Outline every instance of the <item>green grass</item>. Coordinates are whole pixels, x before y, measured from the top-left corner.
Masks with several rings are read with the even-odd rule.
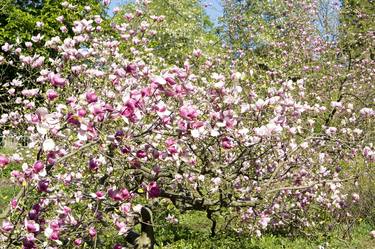
[[[338,225],[334,231],[329,234],[321,234],[317,231],[313,238],[304,236],[292,238],[267,234],[259,238],[242,235],[220,233],[212,239],[209,235],[210,221],[206,219],[203,213],[197,212],[193,212],[181,216],[179,225],[176,227],[157,227],[156,230],[159,248],[172,249],[193,249],[198,248],[207,249],[211,248],[224,249],[241,248],[256,249],[316,249],[322,246],[326,249],[375,249],[375,240],[370,237],[369,232],[375,228],[365,222],[360,223],[353,228],[350,233],[350,238],[343,239],[344,230],[342,225]]]
[[[10,174],[12,170],[21,168],[20,167],[20,165],[13,164],[9,164],[5,169],[0,169],[0,212],[8,205],[10,200],[18,193],[19,188],[13,185],[11,181],[10,180]],[[0,154],[9,156],[15,152],[15,149],[9,148],[0,147]]]
[[[13,197],[17,195],[19,189],[11,184],[11,183],[0,179],[0,210],[3,210],[9,203],[12,198]]]

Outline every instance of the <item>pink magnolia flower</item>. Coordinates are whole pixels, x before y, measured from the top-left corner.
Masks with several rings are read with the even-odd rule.
[[[170,74],[167,75],[164,77],[166,81],[169,85],[175,85],[176,83],[176,81],[173,75],[168,75]]]
[[[129,191],[125,188],[121,190],[121,196],[123,200],[129,200],[131,197],[131,195]]]
[[[6,43],[1,47],[4,52],[7,52],[14,46],[9,44],[10,43]]]
[[[168,146],[167,151],[168,149],[168,152],[172,154],[176,154],[178,152],[178,148],[177,145],[173,145],[175,144]]]
[[[89,230],[89,234],[91,237],[95,237],[97,235],[97,231],[96,231],[95,227],[90,227]]]
[[[131,147],[126,145],[122,148],[121,147],[121,151],[123,154],[127,154],[131,152]]]
[[[262,214],[259,223],[261,225],[262,229],[265,229],[268,225],[269,221],[270,223],[271,218],[268,216],[264,214]]]
[[[126,247],[123,247],[120,243],[119,245],[118,243],[114,245],[113,249],[123,249]]]
[[[137,69],[137,65],[133,63],[128,64],[125,68],[125,71],[130,74],[134,75],[136,73]]]
[[[90,159],[88,165],[90,170],[93,171],[97,171],[99,167],[99,163],[98,160],[94,159]]]
[[[59,16],[55,19],[59,22],[62,23],[64,20],[64,16]]]
[[[39,192],[48,192],[49,182],[48,180],[42,180],[38,182],[38,184],[37,188]]]
[[[40,229],[40,227],[38,223],[37,223],[33,220],[25,220],[25,227],[27,231],[31,233],[35,233],[39,231]]]
[[[108,193],[109,197],[115,201],[120,201],[129,200],[131,197],[131,195],[129,191],[125,188],[121,190],[112,189],[112,188],[108,190]]]
[[[121,9],[119,7],[115,7],[113,10],[113,14],[114,12],[115,14],[119,12],[120,12]]]
[[[166,218],[164,219],[169,223],[174,224],[178,224],[179,221],[178,220],[174,215],[168,214]]]
[[[355,193],[353,193],[352,196],[352,201],[355,203],[359,201],[360,199],[360,198],[359,194]]]
[[[122,115],[128,118],[132,117],[134,114],[136,102],[134,99],[129,99],[126,103],[121,112]]]
[[[120,206],[120,210],[123,214],[127,215],[131,210],[131,203],[125,203]]]
[[[61,32],[66,33],[68,32],[68,30],[66,26],[61,26],[60,28]]]
[[[160,189],[157,183],[155,182],[151,182],[147,187],[147,193],[149,198],[155,198],[159,196],[160,194]]]
[[[33,168],[34,173],[38,173],[42,171],[44,169],[44,165],[43,162],[39,161],[38,161],[34,163]]]
[[[139,150],[136,152],[136,156],[139,158],[143,158],[147,157],[147,152],[143,150]]]
[[[37,22],[36,23],[36,27],[39,28],[44,26],[44,23],[39,21]]]
[[[8,157],[1,155],[0,156],[0,168],[3,168],[10,163],[10,159]]]
[[[228,137],[225,137],[221,139],[221,146],[225,149],[230,149],[234,147],[235,145],[233,141],[234,140]]]
[[[35,238],[33,234],[29,234],[23,239],[22,244],[23,242],[23,249],[35,249],[36,247],[35,242]]]
[[[25,46],[28,48],[31,48],[33,45],[33,43],[31,42],[25,42]]]
[[[56,91],[52,89],[48,89],[46,92],[48,100],[52,101],[58,97],[59,95]]]
[[[46,57],[40,56],[35,59],[34,60],[31,65],[32,68],[37,68],[42,66],[44,62],[45,58]]]
[[[81,117],[85,117],[87,113],[87,111],[85,109],[82,108],[78,109],[77,114],[77,115]]]
[[[134,17],[135,16],[131,13],[127,13],[124,15],[124,19],[125,18],[129,21],[131,21]]]
[[[95,92],[90,92],[86,93],[86,99],[88,103],[90,103],[97,102],[98,98]]]
[[[254,128],[254,131],[257,136],[262,137],[269,137],[273,135],[274,134],[278,134],[282,132],[282,127],[279,125],[273,123],[269,123],[269,124],[256,128]]]
[[[193,55],[198,58],[202,55],[202,51],[200,49],[196,49],[193,51]]]
[[[14,226],[13,225],[10,221],[6,220],[4,220],[2,224],[1,230],[6,233],[7,233],[13,230]]]
[[[198,117],[198,113],[195,107],[190,105],[185,105],[179,108],[179,114],[183,119],[191,121],[196,119]]]
[[[154,83],[160,85],[165,85],[167,82],[164,78],[160,76],[157,76],[152,79],[152,83]]]
[[[45,229],[44,233],[47,238],[51,240],[59,240],[59,230],[54,228],[50,226]]]
[[[117,229],[119,233],[117,234],[121,235],[126,234],[129,230],[130,229],[125,222],[116,221],[115,224]]]
[[[66,83],[66,79],[62,78],[60,74],[56,74],[52,72],[48,74],[48,78],[52,85],[59,87],[64,87]]]
[[[111,2],[111,0],[103,0],[103,4],[106,6],[109,6]]]
[[[15,198],[11,200],[10,204],[12,208],[12,209],[16,209],[18,207],[18,203],[16,198]]]
[[[78,238],[74,240],[74,245],[79,246],[83,243],[83,240],[79,238]]]
[[[44,35],[43,37],[40,33],[35,36],[32,36],[31,40],[36,43],[40,42],[44,37]]]
[[[101,200],[105,199],[105,193],[101,191],[97,191],[96,193],[92,193],[91,195],[94,199],[95,198],[99,200]]]

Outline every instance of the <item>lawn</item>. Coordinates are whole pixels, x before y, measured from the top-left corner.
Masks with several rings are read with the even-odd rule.
[[[230,249],[234,248],[265,249],[290,249],[319,249],[375,249],[375,240],[369,235],[369,231],[375,229],[371,225],[365,222],[361,222],[353,227],[350,234],[352,238],[347,238],[343,239],[344,226],[338,224],[332,232],[328,234],[324,234],[317,232],[312,236],[293,237],[293,238],[268,234],[260,238],[243,236],[234,234],[222,233],[213,238],[209,237],[210,220],[206,219],[203,213],[196,212],[184,214],[180,218],[180,222],[176,229],[161,228],[157,228],[159,248],[176,249],[211,248]]]

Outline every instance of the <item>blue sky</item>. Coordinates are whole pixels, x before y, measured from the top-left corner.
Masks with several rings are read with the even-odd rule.
[[[223,11],[223,10],[222,6],[220,2],[222,0],[203,0],[202,3],[209,17],[210,17],[214,24],[217,24],[218,20],[218,18],[222,15]],[[111,14],[114,7],[122,5],[133,1],[131,0],[112,0],[109,10],[110,15]]]

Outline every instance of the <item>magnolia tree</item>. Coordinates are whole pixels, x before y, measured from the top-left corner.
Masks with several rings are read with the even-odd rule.
[[[348,196],[341,191],[343,181],[355,181],[355,175],[349,175],[341,167],[347,162],[358,160],[368,163],[375,160],[374,145],[367,144],[369,133],[356,127],[358,123],[372,124],[375,112],[372,108],[359,109],[351,103],[331,103],[337,113],[334,127],[315,122],[327,117],[327,107],[305,96],[306,86],[303,78],[296,81],[280,78],[264,82],[264,88],[253,83],[258,74],[256,69],[241,66],[226,53],[211,57],[197,47],[181,66],[163,64],[163,58],[156,57],[148,46],[158,35],[153,28],[163,22],[163,16],[147,16],[139,9],[132,13],[124,14],[122,24],[112,24],[112,33],[101,31],[102,18],[95,16],[74,22],[74,35],[63,40],[57,36],[47,40],[40,39],[31,43],[41,43],[56,55],[41,61],[31,50],[18,50],[19,44],[6,44],[1,47],[4,54],[1,63],[12,63],[6,59],[8,55],[18,56],[21,61],[20,71],[37,70],[36,88],[23,90],[17,101],[23,105],[20,110],[2,114],[1,123],[10,127],[7,131],[24,132],[29,138],[26,152],[0,156],[0,167],[5,168],[18,163],[22,167],[11,172],[11,179],[21,190],[1,215],[0,243],[7,248],[67,248],[71,247],[122,248],[128,243],[146,243],[151,249],[155,241],[152,232],[142,229],[145,234],[136,235],[133,230],[135,224],[152,225],[151,211],[155,203],[172,203],[179,211],[192,210],[204,211],[212,222],[211,232],[214,236],[217,216],[224,216],[228,227],[260,236],[264,231],[282,229],[292,226],[296,228],[312,227],[318,224],[322,210],[333,213],[346,207],[348,202],[358,201],[358,195]],[[178,219],[168,214],[167,221],[175,224]],[[14,81],[22,85],[23,79],[20,74]],[[10,83],[8,94],[16,94]]]

